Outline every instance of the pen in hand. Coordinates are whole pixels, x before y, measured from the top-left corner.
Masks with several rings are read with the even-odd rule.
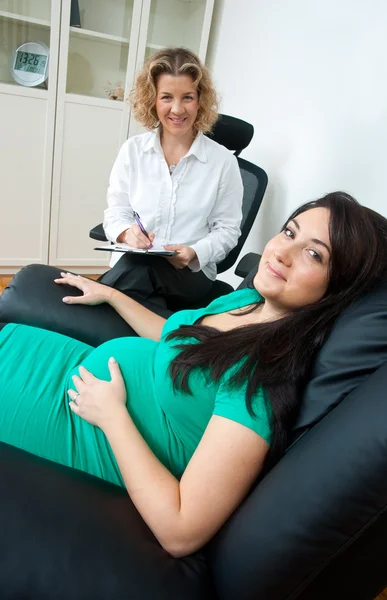
[[[152,248],[153,246],[148,234],[141,222],[140,218],[137,212],[135,211],[133,211],[134,217],[138,226],[140,227],[141,231],[147,238],[150,242],[149,248]]]

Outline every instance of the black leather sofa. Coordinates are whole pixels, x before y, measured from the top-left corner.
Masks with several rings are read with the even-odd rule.
[[[161,548],[123,490],[83,473],[62,467],[0,443],[0,600],[154,600],[180,599],[189,600],[372,600],[387,583],[387,283],[381,283],[341,316],[315,362],[304,395],[302,408],[294,433],[294,441],[278,465],[259,482],[244,502],[207,547],[188,558],[174,559]],[[53,283],[58,270],[47,266],[32,265],[20,271],[0,298],[0,322],[15,321],[38,325],[72,335],[90,343],[97,344],[111,337],[130,334],[130,328],[108,307],[66,306],[60,300],[68,292]],[[242,284],[250,285],[252,274]]]

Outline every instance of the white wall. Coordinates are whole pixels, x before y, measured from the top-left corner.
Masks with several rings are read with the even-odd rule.
[[[261,210],[243,251],[261,251],[265,243],[277,230],[295,206],[328,192],[340,189],[350,193],[362,203],[387,216],[387,0],[216,0],[207,61],[221,98],[221,112],[245,119],[255,126],[255,136],[242,156],[264,168],[268,174],[269,184]],[[236,286],[241,282],[230,270],[221,277]]]

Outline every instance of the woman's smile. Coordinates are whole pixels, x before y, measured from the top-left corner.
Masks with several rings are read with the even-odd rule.
[[[175,125],[179,125],[184,124],[187,118],[187,117],[180,118],[172,117],[168,117],[169,120]]]
[[[286,281],[286,279],[284,275],[278,270],[273,267],[268,261],[266,264],[266,269],[270,276]]]

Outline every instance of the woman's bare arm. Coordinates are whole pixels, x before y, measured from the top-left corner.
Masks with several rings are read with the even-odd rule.
[[[129,494],[140,513],[163,547],[174,557],[185,556],[199,549],[212,538],[245,497],[262,468],[269,445],[252,430],[240,424],[220,416],[213,416],[199,445],[186,469],[180,482],[159,462],[136,428],[129,415],[126,411],[120,419],[107,425],[104,430],[114,453]]]
[[[112,288],[112,292],[108,302],[120,315],[137,333],[141,337],[152,339],[157,341],[160,339],[163,326],[166,321],[166,319],[154,313],[137,302],[119,291]]]
[[[76,288],[83,292],[83,296],[67,296],[62,299],[66,304],[79,304],[94,305],[102,303],[106,303],[110,304],[139,336],[159,341],[162,329],[166,319],[162,318],[127,296],[115,289],[92,280],[76,275],[69,273],[61,273],[61,278],[55,279],[55,283],[60,284],[66,284]]]

